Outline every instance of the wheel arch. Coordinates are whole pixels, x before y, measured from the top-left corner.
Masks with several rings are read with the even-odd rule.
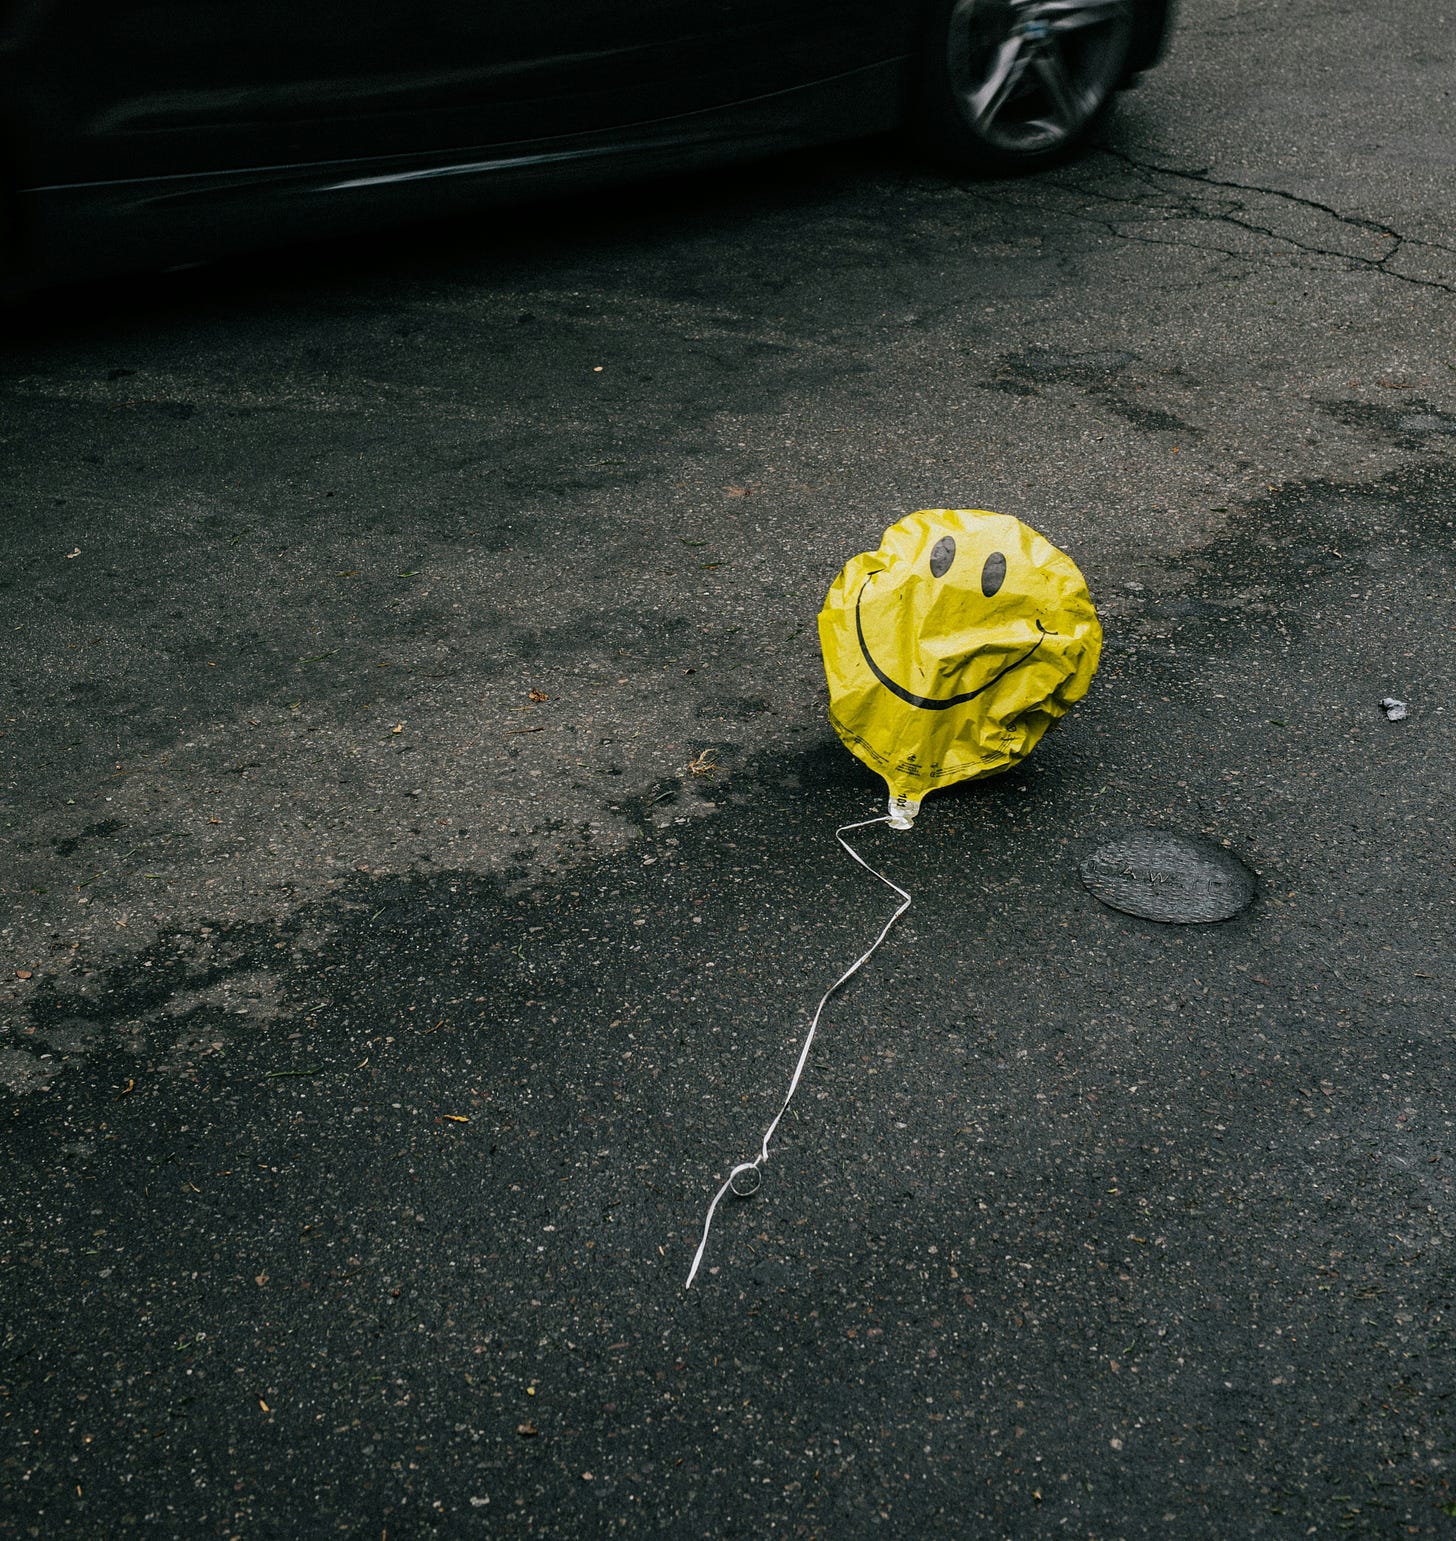
[[[1129,85],[1135,82],[1139,74],[1160,62],[1167,53],[1178,0],[1135,0],[1134,10],[1136,22],[1133,45],[1127,64],[1124,83]]]

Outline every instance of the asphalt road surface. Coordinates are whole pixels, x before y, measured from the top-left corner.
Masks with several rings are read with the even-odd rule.
[[[516,1536],[1431,1537],[1456,1534],[1453,731],[1456,720],[1456,45],[1444,3],[1189,3],[1174,52],[1078,164],[1026,183],[957,184],[877,141],[623,194],[55,297],[3,351],[3,966],[4,1197],[0,1257],[0,1536]],[[1090,696],[1016,773],[930,800],[913,834],[868,830],[860,848],[914,894],[911,913],[831,1007],[758,1197],[722,1208],[699,1282],[682,1288],[709,1197],[774,1114],[819,992],[873,938],[894,900],[837,849],[834,826],[879,811],[883,791],[829,731],[813,617],[838,567],[906,511],[949,504],[1016,513],[1076,556],[1101,607],[1109,644]],[[1102,840],[1145,825],[1213,839],[1258,874],[1254,906],[1221,925],[1167,927],[1102,908],[1076,874]]]

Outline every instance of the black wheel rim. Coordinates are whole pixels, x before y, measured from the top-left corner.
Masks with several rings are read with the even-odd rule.
[[[1048,154],[1074,141],[1115,91],[1126,59],[1131,29],[1130,0],[958,0],[952,10],[947,42],[949,78],[956,105],[965,122],[984,142],[1003,152],[1024,155]]]

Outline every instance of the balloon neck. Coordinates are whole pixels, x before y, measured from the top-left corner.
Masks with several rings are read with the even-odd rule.
[[[920,800],[907,798],[891,794],[888,801],[888,821],[891,827],[900,830],[910,830],[920,809]]]

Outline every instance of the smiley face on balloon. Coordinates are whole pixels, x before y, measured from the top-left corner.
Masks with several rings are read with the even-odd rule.
[[[818,621],[830,694],[830,720],[846,746],[887,781],[893,823],[906,828],[928,790],[1005,770],[1028,754],[1052,723],[1086,692],[1098,663],[1102,631],[1083,577],[1071,559],[1017,519],[980,510],[925,510],[888,528],[877,551],[852,558],[831,587]]]

